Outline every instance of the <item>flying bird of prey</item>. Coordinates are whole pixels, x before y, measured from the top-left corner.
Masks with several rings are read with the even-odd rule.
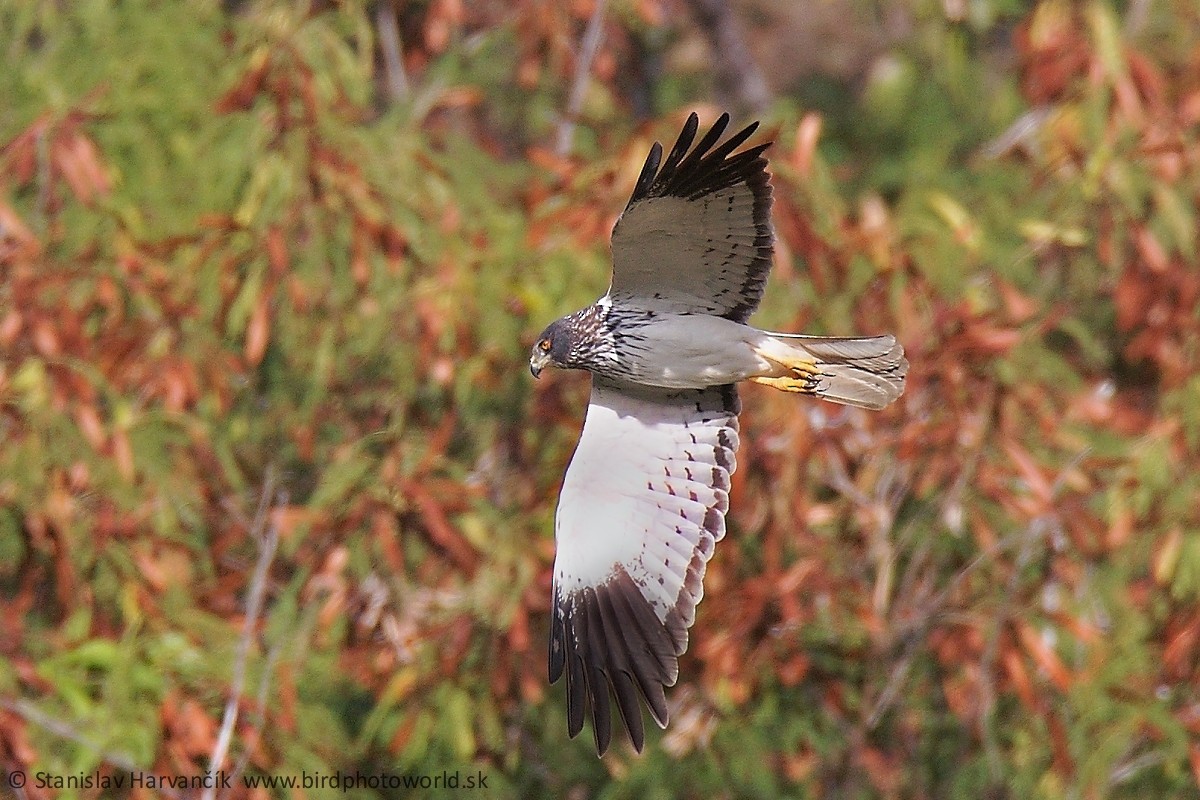
[[[894,336],[822,337],[765,332],[745,324],[760,301],[772,262],[771,189],[763,143],[737,151],[758,127],[756,122],[718,145],[730,119],[725,113],[693,148],[699,121],[693,112],[664,161],[661,144],[653,144],[629,202],[611,234],[613,273],[609,292],[592,305],[549,324],[532,349],[529,366],[535,378],[548,366],[591,372],[592,392],[581,437],[564,479],[556,515],[549,676],[552,683],[566,674],[568,733],[579,734],[589,705],[597,752],[602,756],[611,741],[610,691],[634,747],[641,751],[645,735],[639,695],[660,728],[669,722],[664,689],[675,684],[713,547],[723,536],[738,442],[738,381],[747,380],[862,408],[881,409],[901,395],[908,364]]]

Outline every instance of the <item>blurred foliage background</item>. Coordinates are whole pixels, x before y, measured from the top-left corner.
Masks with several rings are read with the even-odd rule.
[[[824,3],[686,0],[293,2],[0,1],[0,687],[0,772],[201,775],[217,765],[244,775],[484,773],[489,797],[1200,798],[1200,265],[1200,7],[1190,0],[828,0]],[[672,725],[638,757],[625,745],[598,761],[588,738],[566,739],[564,689],[544,682],[554,501],[587,404],[587,379],[563,373],[534,384],[524,362],[534,335],[552,318],[592,301],[607,286],[607,236],[653,139],[671,140],[692,107],[708,122],[724,108],[764,120],[775,183],[778,260],[758,326],[818,333],[898,333],[913,364],[905,397],[874,416],[748,386],[728,537],[717,550],[672,705]],[[195,793],[43,789],[30,780],[19,797],[193,797]],[[217,797],[334,797],[343,792],[236,788]],[[360,788],[344,797],[405,796]]]

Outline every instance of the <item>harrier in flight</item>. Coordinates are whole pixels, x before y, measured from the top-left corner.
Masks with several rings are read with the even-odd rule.
[[[655,142],[611,238],[613,273],[609,292],[594,304],[549,324],[532,349],[529,366],[535,378],[548,366],[589,371],[594,383],[580,440],[565,476],[557,510],[549,668],[551,683],[566,675],[568,732],[579,734],[589,705],[597,751],[602,755],[611,741],[610,691],[635,749],[643,749],[644,731],[639,694],[660,728],[669,722],[664,689],[677,681],[679,656],[685,652],[707,562],[726,530],[724,518],[739,439],[737,382],[745,380],[867,409],[882,409],[902,394],[908,363],[894,336],[823,337],[765,332],[745,324],[760,301],[773,260],[772,189],[762,143],[737,151],[758,127],[756,122],[718,145],[730,119],[725,113],[697,143],[698,117],[693,113],[664,161],[662,145]]]

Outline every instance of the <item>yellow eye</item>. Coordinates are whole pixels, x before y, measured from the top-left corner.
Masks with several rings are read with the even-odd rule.
[[[551,349],[551,342],[547,339],[541,339],[538,344],[538,348],[543,352],[549,352]]]

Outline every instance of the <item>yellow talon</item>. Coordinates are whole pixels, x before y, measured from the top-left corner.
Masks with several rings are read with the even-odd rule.
[[[807,374],[799,373],[796,378],[788,377],[750,377],[750,381],[764,385],[787,392],[813,394],[816,390],[819,376],[815,373]]]
[[[773,351],[757,350],[757,354],[764,358],[776,367],[772,374],[750,377],[751,381],[777,389],[785,392],[815,394],[818,390],[823,373],[815,360],[807,358],[801,358],[795,350],[787,352],[778,349]]]
[[[841,404],[875,410],[884,408],[902,394],[908,365],[901,347],[891,335],[868,337],[819,337],[766,334],[752,344],[753,352],[760,360],[758,374],[748,379],[781,391],[814,395]]]

